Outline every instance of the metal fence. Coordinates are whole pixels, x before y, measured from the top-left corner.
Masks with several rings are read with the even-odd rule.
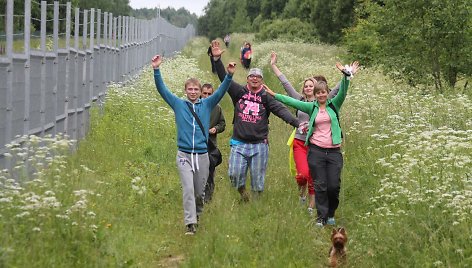
[[[6,15],[0,15],[0,40],[4,29],[2,49],[4,54],[0,54],[0,168],[9,166],[8,161],[4,156],[6,149],[5,145],[24,135],[34,135],[43,136],[47,134],[55,135],[59,133],[66,133],[72,139],[79,140],[86,134],[89,120],[89,109],[93,102],[102,102],[108,84],[115,82],[123,82],[139,72],[142,67],[149,64],[152,55],[157,54],[170,55],[179,50],[196,34],[192,25],[182,28],[175,27],[163,19],[142,20],[131,17],[119,16],[93,9],[88,10],[72,9],[70,2],[62,4],[56,1],[52,5],[44,1],[24,0],[24,14],[14,14],[14,0],[6,0]],[[40,19],[32,16],[32,4],[36,11],[40,8]],[[38,29],[39,36],[34,35],[34,29]]]

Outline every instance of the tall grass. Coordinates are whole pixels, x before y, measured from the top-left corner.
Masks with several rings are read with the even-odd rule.
[[[217,169],[215,194],[212,202],[205,207],[196,237],[184,237],[180,181],[175,167],[176,137],[173,113],[156,92],[151,69],[147,68],[131,84],[110,86],[104,108],[97,107],[93,109],[91,129],[85,140],[79,142],[75,153],[69,154],[67,149],[75,143],[64,137],[48,137],[43,140],[24,136],[24,143],[11,145],[10,157],[17,167],[13,172],[1,171],[0,179],[0,267],[317,267],[326,267],[331,228],[316,228],[305,207],[299,204],[295,180],[288,173],[288,149],[285,143],[292,128],[274,116],[270,118],[270,156],[265,191],[261,198],[240,204],[237,192],[231,187],[226,173],[233,108],[229,97],[225,96],[221,103],[227,122],[227,130],[218,135],[225,162]],[[347,267],[468,267],[472,265],[471,211],[472,207],[472,140],[472,114],[471,97],[454,93],[447,95],[426,95],[402,84],[398,84],[373,69],[362,69],[352,82],[341,116],[345,137],[343,149],[345,161],[342,177],[341,202],[336,217],[338,225],[345,226],[349,235]],[[264,69],[264,79],[274,91],[284,92],[268,66],[269,52],[274,49],[279,55],[279,66],[297,89],[304,77],[313,74],[324,74],[332,86],[341,78],[334,65],[345,53],[342,49],[324,45],[273,42],[253,43],[254,57],[252,65]],[[207,55],[208,39],[196,38],[190,42],[181,55],[165,61],[161,68],[165,83],[177,94],[183,96],[183,83],[189,77],[195,77],[218,86],[219,82],[211,72]],[[223,61],[238,60],[239,47],[244,40],[253,41],[253,36],[233,35],[230,47],[224,54]],[[239,66],[234,80],[243,84],[247,73]],[[31,175],[24,170],[26,165],[35,172]]]

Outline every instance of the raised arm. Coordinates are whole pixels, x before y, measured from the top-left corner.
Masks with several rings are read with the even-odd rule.
[[[341,81],[338,94],[332,99],[332,102],[339,111],[344,101],[347,94],[348,89],[350,82],[350,80],[354,77],[354,73],[356,73],[359,69],[359,63],[356,61],[349,65],[343,66],[340,62],[336,63],[336,67],[343,73],[343,77]]]
[[[273,51],[272,50],[271,56],[270,63],[272,71],[276,74],[278,78],[288,95],[294,98],[298,99],[302,99],[304,97],[299,93],[297,92],[285,76],[279,69],[276,64],[277,64],[277,54]]]
[[[279,101],[287,105],[309,114],[310,114],[313,108],[313,103],[311,102],[307,102],[296,99],[289,96],[286,96],[281,94],[277,94],[270,89],[267,85],[264,85],[264,88],[267,93],[271,96],[275,98],[275,100]]]
[[[214,40],[212,42],[212,52],[214,56],[213,59],[215,63],[215,66],[218,77],[222,83],[224,79],[226,74],[226,72],[223,63],[221,59],[221,55],[225,51],[220,49],[220,45],[218,41]],[[239,84],[234,81],[231,81],[230,87],[228,91],[234,103],[236,97],[239,96],[240,91],[243,90],[243,86]]]
[[[267,103],[270,111],[278,117],[285,121],[287,123],[293,126],[298,128],[300,126],[300,122],[297,118],[293,116],[289,109],[281,103],[276,100],[271,96],[269,96],[271,95],[267,96]]]
[[[338,82],[336,86],[330,90],[328,97],[330,99],[334,98],[337,94],[339,90],[341,83],[342,82]],[[351,63],[350,68],[352,75],[352,76],[350,79],[351,81],[352,79],[359,69],[360,69],[359,64],[356,60],[355,62]]]
[[[224,68],[224,66],[221,60],[221,56],[224,52],[224,50],[221,50],[219,42],[217,40],[213,40],[211,43],[211,51],[213,55],[213,61],[215,62],[215,66],[219,80],[222,82],[223,81],[226,74],[226,72]]]
[[[277,55],[273,50],[271,53],[270,62],[271,68],[274,73],[277,77],[284,74],[282,74],[282,73],[276,65],[277,63]]]
[[[202,101],[208,101],[212,107],[216,106],[217,103],[222,99],[224,95],[228,90],[232,81],[232,78],[236,68],[236,63],[234,62],[230,62],[232,63],[229,63],[227,68],[228,74],[225,75],[225,78],[222,83],[214,93],[214,94],[207,98]]]
[[[158,55],[155,55],[151,60],[151,65],[154,70],[154,72],[155,84],[158,92],[167,103],[173,108],[175,103],[178,98],[178,97],[171,93],[166,86],[163,81],[159,68],[162,62],[162,56]]]

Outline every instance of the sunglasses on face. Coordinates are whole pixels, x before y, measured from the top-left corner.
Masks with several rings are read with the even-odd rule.
[[[253,78],[262,79],[262,76],[256,75],[249,75],[248,78],[252,79]]]

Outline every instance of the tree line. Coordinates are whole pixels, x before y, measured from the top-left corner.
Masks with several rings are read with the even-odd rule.
[[[455,87],[459,84],[466,90],[472,71],[472,8],[469,0],[290,0],[210,0],[204,10],[204,15],[200,17],[183,8],[176,10],[170,7],[160,10],[160,16],[178,27],[185,27],[189,24],[197,25],[198,33],[211,39],[234,32],[245,33],[256,33],[256,39],[261,40],[282,39],[343,45],[349,52],[349,59],[358,59],[365,65],[379,65],[389,75],[396,79],[405,81],[413,86],[424,85],[432,85],[441,93],[448,87]],[[93,8],[112,13],[116,16],[130,16],[149,19],[156,17],[158,13],[158,8],[132,9],[129,5],[129,0],[71,0],[72,8],[88,9]],[[14,14],[24,14],[24,1],[14,1]],[[40,7],[37,1],[32,1],[32,18],[40,18]],[[22,31],[22,20],[15,17],[15,31]],[[0,14],[6,14],[6,0],[0,2]],[[39,29],[39,21],[32,20],[32,31]],[[0,21],[0,33],[5,31],[5,20]],[[48,18],[52,17],[52,8],[48,8]],[[64,6],[60,6],[60,13],[65,14]],[[47,0],[47,4],[52,4],[54,0]],[[59,0],[63,5],[67,0]]]
[[[207,36],[211,39],[233,32],[256,32],[256,40],[286,39],[342,45],[348,49],[350,59],[358,59],[365,65],[380,65],[389,76],[402,80],[413,86],[433,86],[442,93],[448,87],[455,87],[459,82],[465,91],[472,72],[472,6],[469,0],[307,0],[210,0],[204,10],[204,15],[198,19],[198,34]]]
[[[94,0],[59,0],[60,5],[59,8],[60,17],[64,17],[66,12],[65,2],[71,2],[72,10],[72,18],[74,15],[74,9],[79,8],[82,10],[89,10],[93,8],[96,10],[100,9],[102,13],[106,12],[111,13],[115,16],[130,16],[141,19],[151,19],[157,17],[158,14],[172,24],[178,27],[185,27],[189,24],[197,25],[197,15],[191,13],[184,8],[176,9],[170,7],[163,9],[158,13],[157,7],[152,9],[146,8],[138,9],[134,9],[129,6],[129,0],[102,0],[98,1]],[[23,31],[23,17],[25,5],[24,1],[15,1],[13,13],[17,16],[14,19],[14,31],[19,32]],[[39,1],[32,0],[31,5],[31,17],[33,18],[31,27],[32,31],[39,30],[40,28],[41,6]],[[52,6],[55,0],[47,0],[48,7],[47,10],[47,19],[53,18],[53,10]],[[0,33],[5,31],[6,17],[0,16]],[[0,14],[6,14],[6,0],[0,0]],[[52,23],[47,23],[47,32],[52,31]],[[61,21],[59,26],[63,32],[65,28],[65,24]]]

